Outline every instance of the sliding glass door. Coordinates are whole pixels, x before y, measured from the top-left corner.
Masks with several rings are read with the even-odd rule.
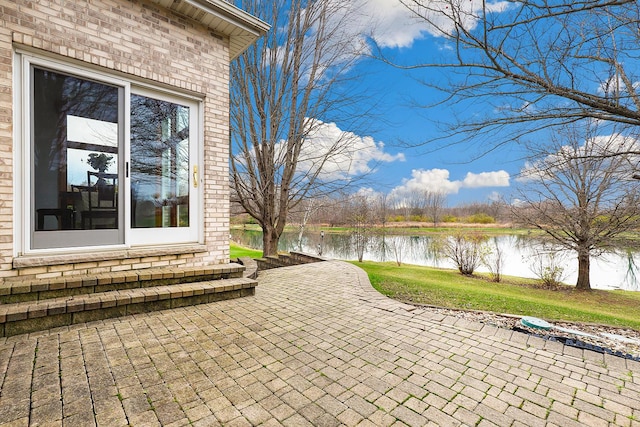
[[[128,82],[107,77],[93,78],[82,72],[76,73],[68,67],[57,68],[48,66],[47,61],[25,61],[25,91],[29,96],[25,111],[29,116],[25,134],[30,142],[26,156],[28,173],[25,178],[25,211],[28,216],[30,249],[147,245],[195,242],[199,240],[199,209],[201,197],[197,164],[199,149],[199,103],[193,99],[135,87]]]

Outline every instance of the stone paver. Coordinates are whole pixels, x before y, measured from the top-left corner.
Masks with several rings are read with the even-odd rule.
[[[0,426],[50,425],[55,426],[255,426],[402,426],[477,426],[572,425],[640,427],[640,363],[590,353],[503,330],[441,316],[385,298],[372,289],[363,270],[343,262],[332,261],[260,272],[256,296],[84,324],[35,334],[0,339]]]

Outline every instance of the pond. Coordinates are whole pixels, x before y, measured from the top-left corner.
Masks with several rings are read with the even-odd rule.
[[[577,259],[575,253],[567,251],[553,251],[552,260],[545,255],[541,255],[546,249],[542,241],[533,237],[524,235],[499,235],[488,238],[486,244],[495,254],[497,246],[502,251],[504,262],[501,274],[514,276],[535,278],[540,265],[547,265],[552,261],[558,264],[564,269],[564,283],[575,284],[577,277]],[[401,234],[390,235],[384,236],[371,236],[362,259],[380,262],[388,261],[444,268],[456,268],[454,264],[437,249],[437,236]],[[608,253],[591,257],[591,288],[608,290],[617,289],[640,291],[640,253],[621,249],[613,253]],[[358,260],[353,237],[347,233],[325,233],[322,239],[319,232],[311,232],[304,235],[301,248],[298,244],[298,232],[285,232],[280,240],[279,250],[289,252],[294,250],[318,255],[322,248],[322,256],[333,259],[348,260]],[[248,231],[235,229],[230,231],[232,240],[252,248],[262,249],[262,235],[260,231]],[[489,268],[482,266],[476,271],[487,272]]]

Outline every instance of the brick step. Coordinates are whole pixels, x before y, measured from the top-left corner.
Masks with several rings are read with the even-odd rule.
[[[170,285],[231,278],[242,277],[245,267],[236,263],[230,263],[203,267],[192,267],[152,268],[87,275],[67,276],[43,279],[25,279],[21,277],[14,277],[6,279],[0,283],[0,303],[5,304],[28,301],[35,301],[83,294],[87,294],[164,285]]]
[[[262,258],[257,258],[256,261],[258,266],[258,270],[260,271],[275,268],[281,267],[280,263],[273,257],[266,257]]]
[[[258,271],[258,267],[257,263],[253,258],[249,257],[240,257],[237,261],[244,266],[245,270],[243,273],[243,277],[248,277],[253,279],[257,278]]]
[[[302,262],[301,262],[290,254],[279,254],[277,259],[279,263],[283,266],[290,266],[302,264]]]
[[[234,278],[126,289],[54,298],[38,301],[29,301],[0,305],[0,336],[9,336],[97,320],[217,301],[253,295],[258,282],[254,279]]]
[[[258,270],[265,270],[269,269],[303,264],[323,261],[324,259],[315,256],[297,252],[293,252],[286,254],[279,254],[276,256],[269,256],[256,259],[258,266]]]
[[[271,265],[278,267],[282,267],[295,265],[299,264],[289,255],[287,254],[280,254],[276,256],[271,256],[265,257]]]
[[[320,262],[325,260],[324,258],[314,255],[307,254],[300,252],[291,252],[290,255],[298,264]]]

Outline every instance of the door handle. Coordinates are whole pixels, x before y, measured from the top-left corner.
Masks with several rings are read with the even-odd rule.
[[[195,165],[193,167],[193,184],[194,188],[197,188],[198,186],[198,167],[199,166]]]

